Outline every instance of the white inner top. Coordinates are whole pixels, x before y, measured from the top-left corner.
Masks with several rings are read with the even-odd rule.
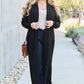
[[[39,28],[44,30],[45,28],[46,15],[46,8],[45,10],[41,10],[40,8],[39,13]]]

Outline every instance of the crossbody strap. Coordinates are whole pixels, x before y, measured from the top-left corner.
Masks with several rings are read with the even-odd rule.
[[[27,45],[26,37],[27,39],[27,34],[24,42],[24,45],[26,43]],[[30,22],[30,14],[28,18],[29,24]],[[27,32],[28,34],[28,31]]]

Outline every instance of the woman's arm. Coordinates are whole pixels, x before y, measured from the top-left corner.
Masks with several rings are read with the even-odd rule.
[[[56,28],[60,27],[61,21],[60,20],[60,16],[58,14],[58,17],[56,13],[55,15],[55,20],[53,22],[52,28]]]
[[[22,19],[21,23],[24,28],[28,29],[32,29],[31,26],[31,25],[28,20],[29,16],[26,16],[26,13],[22,18]]]

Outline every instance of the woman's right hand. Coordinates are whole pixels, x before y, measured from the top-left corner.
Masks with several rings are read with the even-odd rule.
[[[38,28],[38,22],[32,22],[31,25],[32,28],[37,30]]]

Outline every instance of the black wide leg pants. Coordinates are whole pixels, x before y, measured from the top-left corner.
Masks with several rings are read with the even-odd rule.
[[[38,52],[39,60],[39,64],[40,70],[39,68],[40,72],[40,84],[44,84],[44,75],[43,62],[43,54],[44,42],[44,30],[43,30],[39,28],[38,29]]]

